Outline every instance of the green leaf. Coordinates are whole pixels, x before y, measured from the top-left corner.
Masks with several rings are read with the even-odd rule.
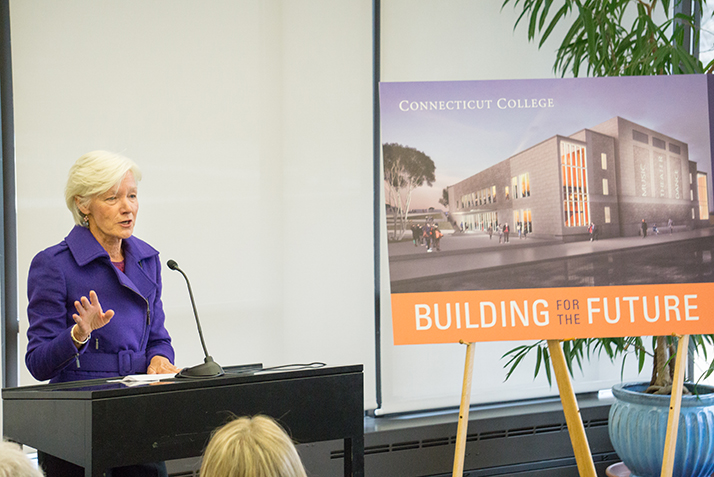
[[[538,16],[538,12],[543,4],[543,0],[536,0],[531,13],[529,25],[528,34],[529,39],[533,39],[538,31],[537,24]]]
[[[546,20],[552,4],[552,0],[546,0],[544,3],[543,8],[541,12],[540,17],[538,24],[538,31],[542,31],[544,25]]]
[[[560,20],[564,18],[566,14],[570,11],[568,4],[565,4],[557,11],[553,18],[550,22],[545,30],[543,30],[539,44],[539,48],[543,46],[544,42],[548,39],[559,22]]]
[[[545,347],[542,348],[543,352],[543,356],[546,374],[549,385],[553,386],[552,385],[551,371],[550,364],[550,357],[548,351],[549,350]]]
[[[684,29],[694,24],[694,17],[680,13],[673,15],[668,7],[672,5],[671,0],[562,0],[560,6],[549,20],[554,2],[550,0],[504,0],[502,8],[509,4],[521,11],[513,28],[523,21],[528,21],[528,37],[530,42],[538,37],[538,48],[542,48],[547,40],[552,37],[558,25],[570,20],[570,26],[557,49],[553,69],[555,73],[564,76],[569,73],[576,77],[580,75],[584,65],[588,75],[598,76],[666,74],[679,73],[697,73],[714,70],[714,61],[705,67],[682,46]],[[666,18],[660,25],[653,18]],[[700,33],[695,29],[693,35],[696,41]],[[695,4],[702,5],[704,0],[695,0]]]

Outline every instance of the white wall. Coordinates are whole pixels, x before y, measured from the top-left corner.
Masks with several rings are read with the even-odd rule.
[[[519,13],[509,4],[501,11],[502,1],[446,0],[382,0],[381,59],[381,81],[387,82],[402,81],[444,81],[467,80],[545,78],[554,78],[552,70],[557,42],[550,41],[539,51],[536,44],[528,43],[526,25],[522,24],[514,31],[514,25]]]
[[[99,148],[116,150],[135,159],[145,172],[140,188],[141,209],[136,234],[160,249],[164,261],[173,257],[191,277],[210,352],[223,365],[259,361],[271,365],[318,360],[333,364],[365,364],[365,407],[375,407],[372,218],[371,0],[123,0],[105,3],[94,0],[11,0],[17,165],[21,349],[26,345],[26,272],[34,253],[61,240],[71,228],[71,218],[62,201],[63,185],[69,165],[82,153]],[[512,30],[516,15],[509,6],[501,13],[499,0],[382,0],[382,81],[429,81],[552,77],[553,46],[540,51],[526,40],[525,29]],[[382,249],[382,341],[385,411],[458,405],[465,348],[455,345],[393,347],[391,340],[386,242]],[[512,344],[480,344],[473,401],[514,399],[557,392],[542,380],[532,383],[530,368],[503,386],[500,353]],[[203,359],[184,284],[179,274],[164,270],[164,301],[180,365],[194,365]],[[614,374],[609,366],[588,371],[593,381]],[[21,384],[34,382],[22,365]]]
[[[10,3],[15,102],[21,349],[26,349],[26,280],[29,263],[36,252],[59,241],[70,231],[72,220],[62,201],[67,168],[84,152],[102,148],[120,152],[136,160],[144,172],[136,234],[161,250],[162,260],[175,259],[191,279],[209,351],[223,365],[262,362],[267,366],[320,361],[333,365],[365,364],[365,407],[375,407],[372,215],[372,180],[371,1],[336,2],[331,0],[130,0],[99,2],[92,0],[14,0]],[[184,281],[178,273],[164,269],[164,304],[180,367],[198,364],[203,357]],[[22,364],[21,385],[34,383]]]

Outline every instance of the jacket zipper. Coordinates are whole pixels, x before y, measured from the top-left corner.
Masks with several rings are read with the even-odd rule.
[[[143,299],[146,305],[146,327],[144,331],[144,336],[142,336],[141,344],[141,348],[145,348],[148,343],[148,339],[150,326],[150,306],[148,300],[142,295],[132,288],[122,284],[123,287],[128,289]],[[146,341],[146,343],[143,342]]]

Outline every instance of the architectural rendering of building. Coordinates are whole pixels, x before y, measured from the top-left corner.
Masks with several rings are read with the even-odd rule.
[[[568,136],[556,135],[460,182],[448,187],[450,216],[464,230],[485,230],[508,224],[511,232],[515,233],[520,225],[524,231],[541,236],[552,236],[567,241],[587,239],[589,225],[594,222],[599,238],[641,235],[643,219],[650,230],[654,224],[663,230],[671,223],[678,227],[697,228],[707,224],[709,218],[707,174],[698,171],[696,162],[689,159],[688,144],[616,116],[603,123]]]

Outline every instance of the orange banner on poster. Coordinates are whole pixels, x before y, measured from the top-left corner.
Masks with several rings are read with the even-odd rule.
[[[714,283],[694,284],[636,285],[604,287],[584,287],[408,293],[391,294],[394,345],[497,341],[664,335],[707,334],[714,333]]]

